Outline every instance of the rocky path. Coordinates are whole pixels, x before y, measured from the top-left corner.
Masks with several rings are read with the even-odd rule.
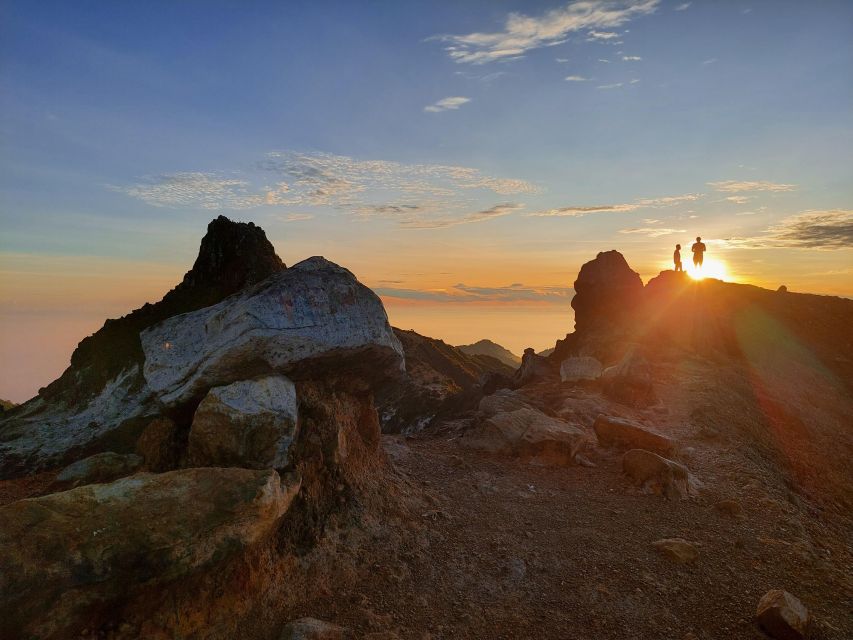
[[[741,518],[719,510],[707,499],[672,501],[639,493],[621,475],[618,454],[596,456],[597,467],[545,468],[468,452],[462,454],[450,436],[425,435],[415,439],[386,438],[385,445],[402,483],[420,485],[426,498],[416,522],[403,522],[404,534],[397,549],[391,525],[357,550],[361,563],[360,578],[293,613],[316,616],[388,638],[700,638],[765,638],[752,621],[756,603],[767,590],[782,587],[798,594],[820,620],[815,637],[845,639],[853,634],[853,619],[845,603],[851,587],[849,568],[841,558],[828,559],[799,542],[795,531],[786,531],[784,514],[775,514],[764,505],[746,503]],[[680,565],[658,552],[651,543],[663,538],[683,538],[697,547],[698,560]]]

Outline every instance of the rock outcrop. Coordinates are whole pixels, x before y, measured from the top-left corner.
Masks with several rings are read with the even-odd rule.
[[[147,469],[156,472],[161,472],[174,469],[178,466],[181,449],[181,444],[176,423],[168,417],[159,417],[150,421],[137,440],[135,448],[137,454],[141,456]]]
[[[107,484],[90,485],[34,499],[17,501],[0,509],[0,617],[8,637],[76,638],[87,625],[142,590],[163,586],[197,571],[218,566],[271,533],[290,505],[300,485],[291,479],[283,485],[275,470],[209,469],[186,469],[162,474],[139,474]]]
[[[199,401],[210,388],[277,372],[294,379],[310,379],[317,370],[333,361],[336,370],[374,380],[400,373],[404,365],[403,349],[388,323],[385,311],[379,298],[348,271],[321,257],[312,257],[231,297],[227,301],[169,319],[142,332],[140,336],[145,357],[144,374],[148,386],[163,405],[172,407]]]
[[[520,366],[513,376],[513,382],[515,386],[520,387],[535,381],[545,379],[555,375],[557,367],[550,359],[536,354],[534,348],[527,348],[524,352]]]
[[[596,380],[602,375],[602,365],[597,359],[587,356],[569,357],[563,361],[560,366],[560,374],[562,382],[575,382]]]
[[[142,373],[144,356],[139,336],[141,331],[173,316],[206,307],[285,268],[263,230],[251,223],[235,223],[221,216],[209,224],[196,261],[181,283],[154,304],[148,304],[117,320],[107,320],[101,330],[81,341],[71,357],[71,364],[61,377],[40,391],[37,397],[0,416],[0,479],[63,464],[102,451],[133,453],[137,437],[157,411]]]
[[[633,407],[647,407],[657,403],[657,397],[654,390],[651,367],[648,361],[639,351],[636,347],[631,347],[619,363],[604,370],[602,377],[604,381],[603,390],[606,396],[620,403]]]

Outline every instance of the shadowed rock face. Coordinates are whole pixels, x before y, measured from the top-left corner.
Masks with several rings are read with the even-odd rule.
[[[603,324],[618,327],[631,322],[642,293],[643,285],[639,275],[631,269],[621,253],[613,250],[599,253],[595,259],[583,265],[574,284],[576,293],[571,302],[572,307],[575,311],[575,327],[578,332],[601,328]]]

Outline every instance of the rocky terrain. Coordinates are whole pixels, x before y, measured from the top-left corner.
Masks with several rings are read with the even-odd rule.
[[[210,224],[194,268],[163,301],[113,322],[81,344],[62,378],[0,418],[0,609],[4,638],[544,638],[801,638],[853,638],[853,475],[848,464],[853,448],[853,301],[761,289],[665,272],[645,285],[618,252],[604,252],[583,266],[574,285],[575,328],[545,356],[528,349],[517,369],[418,334],[391,328],[379,299],[347,270],[317,256],[285,269],[259,228],[219,219]]]

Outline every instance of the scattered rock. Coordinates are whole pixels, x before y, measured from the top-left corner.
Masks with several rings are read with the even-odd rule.
[[[673,439],[649,429],[638,423],[622,418],[600,415],[596,419],[593,426],[597,439],[602,446],[609,447],[644,449],[664,455],[670,454],[676,450],[676,443]]]
[[[743,508],[740,502],[729,499],[720,501],[715,504],[715,508],[722,513],[736,518],[743,517]]]
[[[179,447],[177,427],[172,419],[165,417],[158,417],[151,421],[145,428],[136,443],[136,453],[142,457],[148,470],[156,472],[161,472],[174,469],[178,466],[179,459]]]
[[[57,476],[52,486],[52,490],[62,490],[90,484],[109,482],[132,474],[139,470],[144,461],[142,457],[134,454],[119,454],[111,452],[103,452],[73,463],[62,470]]]
[[[283,630],[279,640],[350,640],[354,637],[351,631],[347,628],[313,618],[307,617],[290,622]]]
[[[144,374],[147,383],[164,405],[174,406],[200,399],[211,388],[278,372],[293,379],[306,379],[333,359],[336,372],[358,375],[369,381],[400,374],[404,367],[403,349],[388,322],[384,308],[378,296],[356,279],[351,272],[321,257],[312,257],[230,297],[221,303],[167,320],[142,332],[140,336],[145,357]]]
[[[295,386],[284,376],[269,376],[255,380],[237,382],[210,390],[195,412],[189,436],[188,459],[192,466],[235,466],[259,469],[271,468],[282,469],[287,465],[288,452],[296,433],[298,412]]]
[[[94,484],[33,499],[19,500],[0,509],[0,614],[9,637],[77,637],[85,626],[142,589],[163,586],[194,571],[221,563],[273,531],[277,522],[288,508],[300,484],[293,480],[284,488],[276,471],[204,468],[174,471],[161,474],[142,473],[107,484]]]
[[[561,382],[574,382],[588,380],[596,380],[601,376],[602,370],[602,365],[597,359],[589,356],[578,356],[565,359],[561,364],[560,368]]]
[[[547,415],[528,405],[515,394],[500,392],[482,399],[480,409],[485,417],[459,440],[462,446],[515,457],[539,464],[563,466],[573,464],[576,454],[588,441],[586,434],[579,428]]]
[[[518,387],[523,386],[533,381],[549,377],[555,374],[549,359],[536,354],[534,349],[528,347],[523,353],[521,365],[515,373],[513,379],[514,384]]]
[[[634,449],[625,453],[622,460],[623,471],[638,485],[645,491],[663,495],[670,499],[679,498],[683,499],[696,494],[699,482],[685,466],[646,450]]]
[[[671,538],[658,540],[652,543],[657,550],[671,560],[680,564],[692,563],[697,559],[699,554],[696,545],[681,538]]]
[[[808,637],[811,619],[808,611],[801,601],[787,591],[775,589],[766,593],[759,601],[756,612],[756,622],[770,635],[778,640],[803,640]]]
[[[607,368],[602,375],[604,379],[604,394],[608,397],[623,404],[634,407],[647,407],[657,403],[657,398],[653,388],[651,367],[646,358],[641,355],[637,348],[631,348],[618,364]]]

